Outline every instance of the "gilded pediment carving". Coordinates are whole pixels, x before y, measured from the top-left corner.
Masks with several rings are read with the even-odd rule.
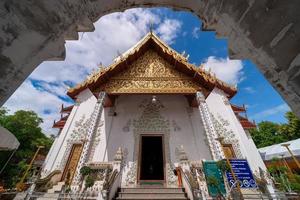
[[[93,73],[83,82],[68,90],[68,94],[71,98],[76,99],[79,93],[88,88],[95,94],[99,92],[104,91],[110,94],[132,94],[136,93],[147,94],[159,93],[180,94],[194,94],[201,89],[207,96],[214,88],[218,88],[222,90],[227,94],[229,98],[233,97],[237,91],[236,87],[231,86],[216,78],[214,75],[202,68],[189,63],[187,58],[178,53],[163,42],[153,33],[149,33],[132,48],[115,59],[111,65],[107,67],[101,67]]]
[[[114,94],[131,93],[194,93],[200,89],[200,86],[192,78],[181,72],[177,70],[153,50],[149,50],[124,70],[120,72],[115,76],[110,78],[108,82],[104,86],[104,90],[108,93]]]

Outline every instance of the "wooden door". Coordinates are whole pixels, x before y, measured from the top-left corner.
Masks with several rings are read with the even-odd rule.
[[[231,159],[236,158],[234,151],[234,150],[231,144],[223,144],[223,148],[226,159],[227,158]]]
[[[61,181],[65,181],[67,183],[65,184],[70,184],[72,182],[74,175],[75,174],[79,159],[80,159],[81,154],[83,145],[81,144],[73,144],[66,166],[65,166]]]

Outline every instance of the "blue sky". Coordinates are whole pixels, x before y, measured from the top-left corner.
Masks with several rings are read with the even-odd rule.
[[[256,67],[251,61],[229,60],[227,52],[227,41],[224,39],[215,39],[215,32],[201,32],[201,21],[190,13],[182,12],[177,12],[167,9],[132,9],[121,13],[116,13],[102,17],[95,24],[96,30],[91,33],[79,33],[79,41],[66,41],[66,61],[45,62],[40,65],[27,79],[11,97],[4,106],[13,112],[19,109],[33,110],[39,114],[44,120],[42,127],[45,133],[49,134],[56,132],[51,128],[54,119],[59,119],[59,111],[61,104],[68,105],[73,103],[71,99],[65,95],[68,88],[69,87],[84,80],[100,63],[106,66],[112,63],[114,58],[128,49],[143,37],[149,30],[151,26],[156,34],[163,40],[180,53],[184,51],[189,55],[189,61],[197,66],[202,65],[205,69],[209,69],[213,72],[221,79],[231,84],[237,84],[238,88],[238,93],[231,101],[236,104],[240,105],[245,104],[248,108],[248,117],[258,122],[264,120],[268,120],[276,122],[285,122],[284,113],[290,109],[278,94],[259,72]]]
[[[290,109],[288,106],[277,92],[264,77],[253,63],[249,60],[243,60],[242,62],[243,66],[242,73],[237,85],[238,87],[238,94],[230,102],[240,105],[244,104],[249,108],[247,113],[249,117],[258,122],[263,120],[267,120],[281,123],[285,122],[284,113]],[[207,32],[201,31],[201,21],[196,17],[189,13],[183,12],[174,12],[169,10],[165,10],[162,12],[165,16],[182,21],[182,31],[187,33],[179,36],[174,44],[170,45],[179,52],[185,51],[190,55],[189,60],[192,63],[199,64],[205,62],[209,56],[213,56],[217,58],[228,58],[227,45],[227,39],[217,39],[214,32]]]

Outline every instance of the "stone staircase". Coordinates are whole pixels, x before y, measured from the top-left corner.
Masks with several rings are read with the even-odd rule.
[[[46,192],[42,197],[38,197],[37,200],[57,200],[62,189],[65,184],[65,182],[59,182],[51,188],[47,190],[47,194]]]
[[[242,192],[244,200],[258,199],[262,200],[266,200],[270,199],[267,195],[263,195],[259,190],[243,189]]]
[[[155,187],[142,187],[138,188],[120,188],[116,198],[114,199],[117,200],[145,200],[149,199],[154,200],[188,200],[187,195],[184,190],[183,188],[175,188]]]

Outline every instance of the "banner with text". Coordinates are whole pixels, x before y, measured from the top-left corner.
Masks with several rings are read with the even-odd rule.
[[[248,163],[247,160],[243,159],[230,159],[230,163],[236,178],[238,179],[241,188],[257,188],[257,186],[254,178]],[[234,183],[236,188],[236,185],[234,179],[230,171],[228,171],[227,173],[226,171],[226,176],[230,186],[231,188]]]

